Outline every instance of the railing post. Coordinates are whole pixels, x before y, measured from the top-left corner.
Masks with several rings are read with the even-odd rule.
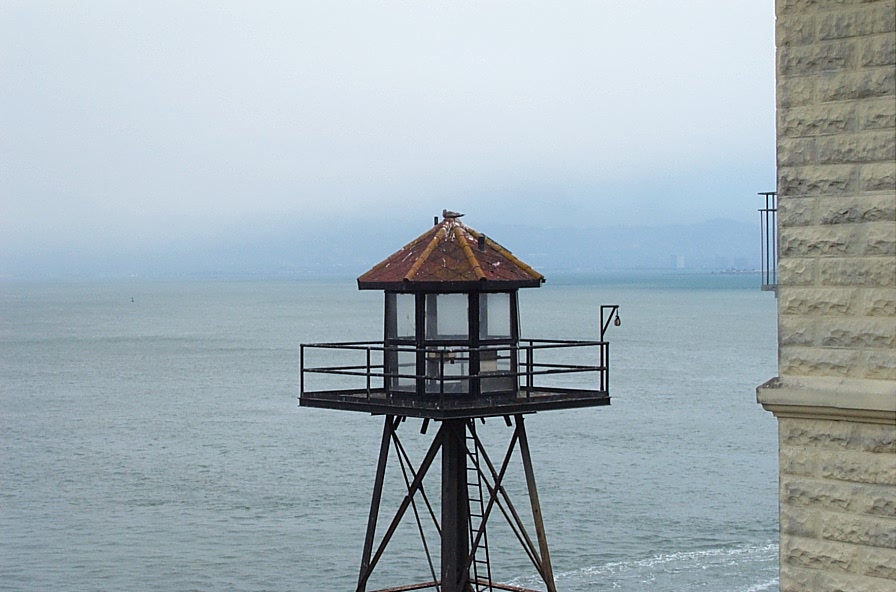
[[[304,384],[305,380],[304,359],[304,355],[305,345],[300,343],[300,398],[304,396]]]
[[[444,397],[444,385],[445,381],[444,376],[444,357],[445,353],[444,350],[439,350],[439,387],[440,397]]]
[[[600,346],[601,384],[601,392],[608,392],[609,368],[607,362],[608,344],[605,342],[601,342]]]
[[[526,364],[527,380],[527,385],[526,394],[527,400],[531,395],[531,391],[533,387],[533,343],[530,339],[527,349],[527,360]]]
[[[368,401],[370,399],[371,385],[371,350],[369,346],[366,349],[366,397]]]
[[[520,386],[519,357],[519,349],[518,344],[511,344],[510,349],[510,371],[513,375],[513,379],[515,384],[514,391],[514,395],[518,394]]]

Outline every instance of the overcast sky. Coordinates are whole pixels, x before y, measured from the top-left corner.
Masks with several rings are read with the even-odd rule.
[[[219,0],[134,2],[3,0],[0,9],[0,247],[8,258],[42,249],[152,248],[169,240],[213,240],[242,229],[288,222],[299,225],[340,217],[388,224],[389,217],[418,219],[421,231],[443,207],[464,211],[475,228],[500,219],[507,224],[595,226],[700,221],[721,217],[757,221],[755,192],[774,189],[774,12],[772,0],[412,1],[231,2]]]

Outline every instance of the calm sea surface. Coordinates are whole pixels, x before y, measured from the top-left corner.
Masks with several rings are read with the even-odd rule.
[[[353,591],[362,548],[382,420],[365,414],[297,408],[299,342],[381,338],[382,294],[357,291],[351,281],[124,281],[84,283],[0,283],[0,590]],[[596,339],[600,303],[621,304],[622,326],[612,328],[612,406],[532,415],[526,420],[558,588],[563,592],[605,591],[777,591],[776,438],[774,418],[755,403],[754,387],[776,374],[775,302],[753,276],[638,276],[552,277],[542,289],[520,291],[524,337]],[[399,529],[370,589],[426,580],[429,569],[412,519]],[[498,578],[521,586],[542,587],[511,534],[495,525],[490,537]],[[408,420],[399,430],[414,459],[421,458],[434,431],[423,437],[418,420]],[[399,503],[403,482],[394,465],[387,476],[386,521]],[[510,435],[502,420],[489,420],[479,432],[500,448]],[[518,462],[507,484],[519,508],[527,506]]]

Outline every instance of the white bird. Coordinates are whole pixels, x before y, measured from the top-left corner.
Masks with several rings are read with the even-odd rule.
[[[443,209],[442,214],[443,218],[448,219],[455,219],[464,216],[464,215],[465,214],[456,212]]]

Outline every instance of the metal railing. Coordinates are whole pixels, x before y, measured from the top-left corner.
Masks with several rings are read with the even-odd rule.
[[[776,215],[777,211],[777,192],[762,192],[757,195],[765,196],[765,207],[759,209],[760,214],[761,246],[761,290],[777,292],[778,243]]]
[[[548,376],[593,374],[597,376],[593,390],[603,392],[609,391],[609,343],[604,341],[548,340],[528,339],[512,345],[462,346],[431,346],[418,348],[412,345],[387,345],[382,342],[349,342],[304,344],[300,345],[301,394],[343,391],[362,392],[369,399],[374,393],[387,393],[391,395],[433,396],[478,395],[486,396],[523,393],[528,397],[534,391],[559,388],[538,380]],[[309,374],[358,378],[350,388],[308,389]],[[353,359],[340,363],[334,359],[317,365],[308,365],[309,352],[322,350],[349,353]],[[480,360],[478,374],[471,371],[471,361]],[[577,363],[555,359],[561,350],[566,359],[573,358]],[[422,358],[426,371],[422,374],[417,372],[418,362]],[[402,353],[413,362],[397,365]],[[482,360],[490,362],[490,369],[484,372]],[[509,387],[489,386],[502,384],[502,379]],[[409,365],[413,371],[404,371]],[[506,368],[498,369],[502,363]]]

